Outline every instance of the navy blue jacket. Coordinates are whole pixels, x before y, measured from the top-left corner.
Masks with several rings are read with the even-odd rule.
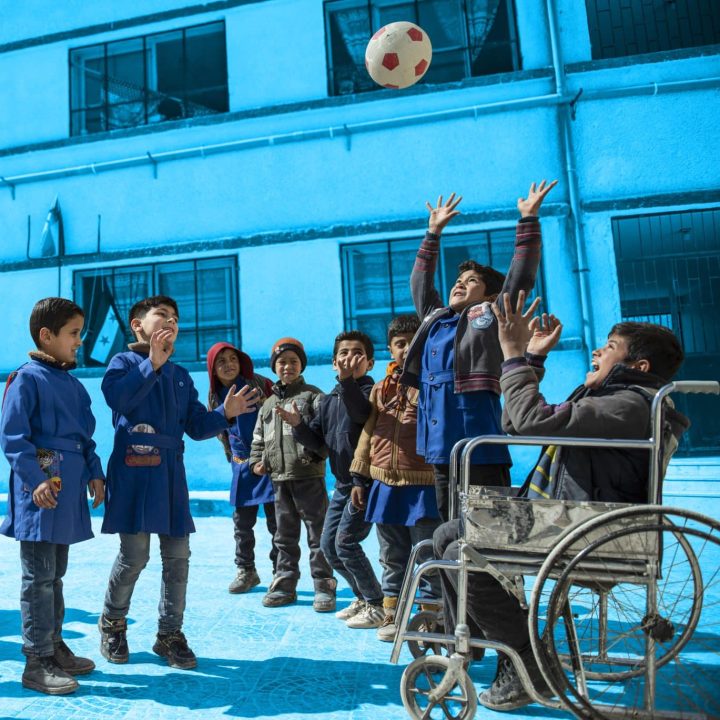
[[[338,383],[329,394],[325,395],[321,401],[318,412],[309,424],[302,422],[292,430],[296,440],[309,450],[317,453],[326,448],[329,458],[331,470],[336,479],[335,489],[349,495],[353,483],[350,468],[361,431],[370,414],[371,407],[368,399],[375,381],[366,375],[356,380],[351,377]]]

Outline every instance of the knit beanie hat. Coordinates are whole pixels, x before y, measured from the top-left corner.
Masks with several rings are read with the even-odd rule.
[[[271,351],[270,366],[273,372],[275,372],[275,365],[277,360],[281,353],[290,350],[296,353],[300,359],[301,365],[301,372],[305,370],[307,363],[307,358],[304,347],[300,341],[291,337],[283,337],[275,343]]]

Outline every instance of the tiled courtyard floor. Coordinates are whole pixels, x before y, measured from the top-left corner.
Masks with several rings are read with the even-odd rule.
[[[99,718],[135,719],[160,718],[279,718],[285,720],[407,720],[399,694],[400,675],[411,658],[406,649],[399,665],[389,664],[390,645],[376,640],[374,630],[350,630],[331,614],[321,615],[312,611],[312,584],[304,562],[297,606],[265,610],[260,603],[269,577],[269,540],[263,528],[258,534],[258,566],[264,584],[247,595],[231,596],[226,589],[234,574],[231,518],[216,516],[196,518],[198,532],[192,537],[191,573],[184,629],[199,660],[197,671],[172,670],[151,650],[155,635],[160,572],[157,540],[153,541],[151,561],[138,582],[130,614],[129,639],[132,661],[126,665],[110,665],[99,655],[97,622],[109,571],[117,549],[118,537],[99,534],[99,518],[94,518],[96,539],[72,547],[65,585],[66,606],[65,639],[76,653],[93,658],[97,671],[81,679],[80,690],[71,696],[53,698],[23,689],[20,682],[24,661],[20,652],[19,573],[18,548],[14,542],[0,537],[0,718],[95,720]],[[492,656],[470,670],[478,688],[488,685],[494,673],[495,660]],[[532,705],[510,715],[514,718],[562,718],[570,715]],[[377,559],[377,543],[373,533],[366,544],[369,557]],[[689,503],[708,513],[717,508],[717,499],[708,508],[707,501]],[[500,718],[504,716],[479,708],[476,718]],[[339,607],[351,600],[349,590],[342,584]]]

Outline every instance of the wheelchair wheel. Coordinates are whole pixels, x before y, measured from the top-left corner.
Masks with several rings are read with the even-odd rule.
[[[641,718],[720,717],[720,699],[714,690],[720,683],[720,523],[695,512],[658,506],[639,506],[619,509],[589,521],[565,536],[544,562],[533,589],[530,612],[531,642],[545,678],[570,711],[583,718],[637,717]],[[592,596],[604,598],[602,608],[592,604]]]
[[[405,670],[401,679],[401,695],[404,706],[412,719],[419,720],[470,720],[475,717],[477,706],[477,696],[473,683],[464,669],[458,678],[446,694],[438,699],[430,699],[429,695],[442,681],[450,665],[449,659],[443,656],[427,655],[416,658]]]
[[[440,614],[432,611],[420,611],[413,616],[408,624],[407,629],[413,631],[432,633],[444,633],[444,626]],[[414,658],[422,657],[430,653],[437,655],[447,654],[447,651],[443,652],[444,648],[443,644],[420,641],[407,640],[408,649]]]

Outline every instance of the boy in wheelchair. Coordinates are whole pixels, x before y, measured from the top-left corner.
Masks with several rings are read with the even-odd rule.
[[[665,327],[645,322],[620,322],[611,328],[606,345],[593,351],[591,367],[583,383],[563,404],[549,404],[539,390],[545,358],[558,342],[563,325],[552,315],[532,318],[539,299],[523,314],[524,293],[520,293],[514,311],[506,294],[494,307],[504,359],[500,382],[504,398],[503,429],[513,435],[647,439],[650,435],[651,401],[655,393],[674,376],[683,361],[683,351],[675,335]],[[630,503],[648,502],[648,458],[646,450],[549,446],[542,449],[539,461],[519,492],[531,498]],[[469,573],[467,594],[468,620],[471,635],[505,643],[518,651],[536,689],[543,694],[549,693],[533,654],[529,636],[526,610],[488,573]],[[479,696],[481,705],[504,712],[533,702],[524,689],[510,659],[501,655],[493,685]],[[434,534],[435,557],[458,560],[459,520],[452,520],[439,527]],[[665,467],[689,421],[668,403],[664,415],[665,460]],[[441,573],[446,617],[449,629],[455,626],[457,576],[453,573]]]

